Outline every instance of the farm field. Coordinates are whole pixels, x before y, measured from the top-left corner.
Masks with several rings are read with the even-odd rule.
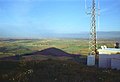
[[[0,82],[111,82],[115,81],[116,82],[120,82],[120,77],[119,79],[120,73],[120,71],[115,69],[105,69],[97,68],[96,66],[92,67],[86,66],[86,56],[88,55],[89,51],[89,40],[83,39],[11,39],[9,40],[1,40],[0,43],[0,57],[13,56],[18,54],[19,55],[27,54],[37,51],[45,50],[46,52],[46,49],[52,49],[57,50],[58,48],[61,53],[61,50],[67,53],[81,55],[79,59],[78,56],[76,60],[76,58],[68,57],[66,55],[66,57],[46,55],[39,55],[39,57],[35,56],[41,60],[33,60],[29,61],[23,60],[17,61],[1,60],[0,63]],[[105,45],[109,47],[114,47],[114,45],[112,45],[116,42],[113,40],[98,40],[98,48],[100,48],[100,46]],[[28,56],[27,59],[29,59]]]
[[[43,50],[47,48],[54,47],[62,50],[68,53],[73,54],[75,54],[86,55],[84,56],[88,55],[89,51],[89,40],[85,39],[10,39],[6,40],[0,40],[0,57],[4,57],[9,56],[19,55],[33,52]],[[101,47],[99,46],[105,45],[109,47],[114,47],[114,45],[112,45],[116,42],[113,40],[106,40],[104,39],[102,40],[103,39],[97,41],[98,47],[99,48]]]

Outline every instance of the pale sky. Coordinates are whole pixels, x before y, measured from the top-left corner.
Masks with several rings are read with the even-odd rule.
[[[85,1],[83,0],[0,0],[0,37],[30,37],[28,36],[35,37],[44,35],[48,35],[52,33],[74,33],[89,32],[90,26],[90,16],[87,16],[85,13],[86,9],[85,8]],[[120,31],[120,0],[100,0],[100,25],[101,26],[97,27],[97,31]],[[88,8],[91,3],[86,0],[87,2]]]

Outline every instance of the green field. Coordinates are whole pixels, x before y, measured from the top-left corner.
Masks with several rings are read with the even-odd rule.
[[[57,57],[41,55],[39,56],[41,60],[23,61],[25,60],[17,61],[0,61],[0,82],[120,82],[120,77],[119,79],[120,73],[120,71],[115,69],[101,69],[94,66],[95,67],[92,67],[86,66],[86,57],[82,56],[81,57],[74,60],[74,58],[64,57]],[[30,53],[35,51],[39,51],[47,48],[54,47],[58,48],[66,52],[73,54],[77,54],[88,55],[89,51],[89,40],[81,39],[39,39],[35,40],[31,39],[31,40],[18,39],[16,40],[1,40],[0,43],[0,57],[11,56],[18,54],[21,55],[26,53]],[[112,45],[116,42],[113,40],[98,40],[98,48],[100,48],[100,46],[105,45],[109,47],[114,47],[114,45]]]
[[[35,51],[39,51],[47,48],[54,47],[58,48],[66,52],[71,54],[75,54],[88,55],[89,51],[89,40],[81,39],[11,39],[9,40],[1,40],[0,43],[0,57],[11,56],[18,54],[21,55],[21,54],[30,53]],[[97,45],[99,49],[101,45],[107,45],[109,47],[115,47],[112,45],[116,42],[113,40],[98,40],[97,43]]]

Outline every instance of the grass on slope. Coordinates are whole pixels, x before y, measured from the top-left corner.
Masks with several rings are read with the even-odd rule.
[[[50,60],[45,60],[47,61],[28,61],[30,62],[22,61],[18,62],[8,61],[1,61],[0,64],[0,82],[120,82],[120,77],[119,79],[120,73],[120,71],[108,69],[100,69],[93,67],[89,67],[82,64],[77,63],[70,61],[51,60]]]

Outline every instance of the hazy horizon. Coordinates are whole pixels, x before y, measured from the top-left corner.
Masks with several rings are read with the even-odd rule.
[[[3,37],[0,36],[1,39],[38,39],[51,38],[73,38],[84,39],[88,39],[89,37],[89,32],[83,32],[79,33],[53,33],[45,34],[37,36],[33,36],[35,35],[31,36],[27,37],[29,36],[20,37],[22,36],[17,37],[19,36],[15,37],[16,36],[8,37],[10,36],[5,37],[1,36]],[[97,38],[100,39],[119,39],[120,41],[120,31],[105,31],[107,32],[103,31],[99,32],[101,31],[97,32]]]

